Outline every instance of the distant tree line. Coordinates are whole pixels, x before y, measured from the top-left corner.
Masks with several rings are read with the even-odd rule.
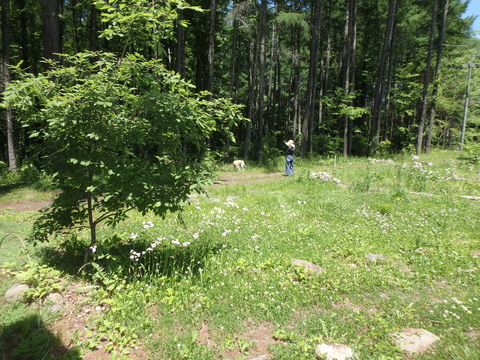
[[[218,159],[230,160],[236,157],[261,161],[278,153],[286,140],[295,139],[301,156],[340,154],[347,156],[367,156],[379,152],[395,152],[406,150],[417,153],[428,152],[433,148],[458,148],[462,139],[467,143],[477,143],[480,130],[478,76],[480,41],[471,31],[472,17],[462,18],[469,1],[455,0],[330,0],[258,1],[190,0],[187,8],[178,0],[1,0],[2,64],[1,89],[16,78],[9,65],[15,65],[36,76],[62,60],[61,54],[73,55],[86,51],[102,51],[117,54],[120,58],[126,53],[137,53],[146,59],[160,60],[168,70],[177,73],[200,91],[207,91],[206,100],[229,98],[236,104],[243,105],[243,115],[251,121],[218,123],[207,144]],[[31,157],[35,141],[16,119],[16,108],[5,107],[0,128],[2,161],[13,170]],[[122,28],[122,17],[139,19],[137,28]],[[158,10],[166,7],[175,9],[174,13]]]

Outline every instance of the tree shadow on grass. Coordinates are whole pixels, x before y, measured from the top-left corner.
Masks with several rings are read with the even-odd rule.
[[[23,183],[13,183],[15,184],[1,185],[0,186],[0,195],[4,195],[17,189],[21,188],[27,184]]]
[[[79,348],[69,348],[62,344],[60,338],[51,332],[45,325],[42,319],[37,314],[31,314],[6,326],[0,327],[0,358],[6,360],[18,360],[23,359],[34,360],[52,358],[66,360],[76,360],[82,359]]]
[[[181,245],[152,248],[151,244],[139,242],[133,244],[112,241],[99,244],[95,254],[91,254],[90,261],[99,265],[106,276],[114,275],[129,279],[138,279],[146,275],[171,277],[186,274],[190,276],[199,276],[211,255],[216,253],[225,246],[219,243],[194,243],[186,245]],[[67,274],[83,278],[89,280],[92,275],[92,271],[97,271],[90,264],[84,265],[84,254],[88,247],[85,243],[78,241],[67,241],[56,248],[47,246],[40,248],[36,255],[40,258],[42,263],[55,268]],[[163,240],[169,243],[171,239]]]

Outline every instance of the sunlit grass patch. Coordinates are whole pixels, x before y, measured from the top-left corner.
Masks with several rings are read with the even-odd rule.
[[[441,337],[433,353],[418,356],[423,359],[453,359],[455,352],[468,359],[479,358],[479,345],[466,334],[479,329],[480,257],[474,252],[480,250],[478,235],[480,231],[480,201],[464,198],[459,195],[477,196],[478,186],[474,180],[478,169],[466,166],[454,158],[444,163],[441,157],[415,159],[410,155],[389,157],[375,162],[363,159],[307,159],[296,162],[296,174],[291,177],[280,176],[260,182],[246,180],[238,184],[210,186],[206,195],[191,196],[191,204],[178,214],[167,214],[164,220],[132,212],[129,220],[113,229],[99,228],[99,242],[90,250],[91,262],[83,268],[94,286],[90,297],[107,310],[92,323],[89,337],[79,345],[92,349],[107,338],[110,351],[127,352],[138,346],[150,349],[153,359],[222,359],[228,354],[255,356],[255,348],[244,334],[259,324],[268,324],[273,335],[269,352],[273,359],[314,359],[314,347],[322,342],[348,344],[360,358],[402,359],[405,355],[392,343],[391,334],[404,327],[425,328]],[[54,253],[72,267],[89,247],[85,234],[79,233],[77,238],[58,238]],[[341,180],[340,184],[308,176],[311,171],[325,171]],[[322,270],[309,271],[292,263],[294,259],[310,262]],[[208,327],[210,339],[199,339],[200,330]],[[415,162],[433,162],[416,168]]]
[[[303,340],[310,344],[320,341],[348,342],[366,357],[379,352],[394,358],[401,356],[399,350],[392,345],[388,336],[403,326],[432,326],[441,333],[450,327],[436,327],[436,319],[424,315],[432,302],[418,299],[414,294],[439,298],[443,295],[442,291],[433,291],[435,284],[448,284],[450,291],[455,293],[457,287],[478,284],[479,259],[470,255],[477,226],[472,217],[458,215],[467,211],[478,211],[472,202],[459,198],[413,194],[407,197],[394,197],[388,192],[352,192],[318,181],[299,182],[290,180],[209,189],[209,197],[197,197],[182,214],[181,221],[174,215],[150,228],[149,222],[127,225],[122,233],[136,253],[128,252],[130,264],[139,266],[135,272],[144,294],[151,294],[147,304],[155,298],[157,311],[176,314],[177,320],[194,329],[206,320],[217,333],[227,337],[243,331],[246,322],[271,322],[284,329],[294,326],[298,335],[288,338],[288,333],[276,335],[287,338],[290,346],[271,349],[278,358],[288,358],[306,349],[300,345]],[[188,342],[189,332],[179,332],[172,339],[182,345],[177,349],[167,346],[166,353],[208,354],[212,359],[222,351],[222,346],[207,348]],[[295,258],[310,261],[322,267],[323,271],[317,274],[306,274],[293,267],[290,261]],[[150,264],[158,261],[171,270],[152,277]],[[161,333],[162,323],[154,321],[147,326]],[[166,247],[155,247],[155,252],[149,249],[159,238]],[[366,257],[368,253],[382,255],[374,261]],[[305,325],[294,324],[297,317],[305,318]],[[313,315],[311,309],[320,309],[321,317]],[[116,301],[112,302],[130,304],[122,297]],[[360,332],[363,341],[357,340]]]

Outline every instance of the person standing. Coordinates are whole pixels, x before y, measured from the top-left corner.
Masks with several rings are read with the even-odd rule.
[[[290,140],[284,144],[287,145],[286,156],[286,160],[285,175],[292,175],[294,172],[294,158],[295,146],[293,140]]]

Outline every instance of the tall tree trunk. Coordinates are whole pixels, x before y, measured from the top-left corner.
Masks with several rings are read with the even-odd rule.
[[[393,79],[394,65],[394,55],[390,56],[387,74],[386,86],[386,90],[385,92],[386,96],[385,103],[385,118],[384,125],[385,123],[385,128],[382,135],[380,136],[383,141],[386,141],[389,137],[389,133],[393,128],[393,123],[394,117],[391,116],[391,105],[392,105],[390,93],[391,91],[391,87]],[[396,27],[394,25],[394,33]]]
[[[313,123],[313,119],[315,107],[316,90],[318,66],[318,54],[321,32],[321,18],[323,5],[323,1],[319,0],[314,2],[313,15],[313,25],[311,31],[310,57],[308,78],[307,83],[305,111],[302,128],[301,152],[301,156],[304,156],[308,145],[312,143],[311,134],[311,126]]]
[[[351,28],[350,24],[351,20],[351,0],[347,0],[345,16],[344,35],[342,58],[341,81],[340,87],[344,90],[344,96],[348,98],[349,92],[350,68],[351,65],[350,62],[350,36]],[[349,120],[347,115],[344,115],[341,119],[343,123],[343,156],[346,157],[348,156],[348,124]]]
[[[207,100],[211,101],[213,96],[214,67],[214,61],[215,39],[216,17],[216,0],[210,0],[210,23],[208,43],[208,66],[207,85],[206,89],[209,93]]]
[[[1,0],[1,19],[2,23],[1,27],[2,33],[2,85],[0,90],[3,92],[7,84],[11,81],[9,68],[10,62],[11,29],[10,24],[10,0]],[[7,137],[7,148],[9,169],[13,172],[15,172],[17,168],[17,162],[15,150],[13,115],[12,109],[9,107],[5,109],[4,113],[6,125]]]
[[[375,90],[374,103],[372,114],[372,153],[375,153],[378,147],[380,132],[381,113],[382,113],[384,99],[386,92],[386,86],[385,86],[388,63],[389,56],[391,55],[391,50],[393,43],[393,32],[395,20],[395,16],[397,9],[397,0],[390,0],[388,16],[383,45],[383,47],[380,58],[379,69]]]
[[[319,97],[319,125],[321,125],[323,121],[323,104],[322,99],[323,95],[328,93],[329,75],[331,55],[332,32],[333,26],[333,0],[330,0],[329,3],[328,33],[327,35],[325,55],[325,59],[324,63],[322,67],[321,76],[320,92]]]
[[[79,26],[78,16],[77,11],[78,13],[78,7],[77,0],[72,0],[70,1],[71,5],[70,7],[71,9],[71,13],[73,33],[73,42],[74,52],[76,53],[80,52],[81,47],[80,44],[80,40],[78,32]]]
[[[355,78],[356,62],[357,40],[357,18],[358,0],[352,0],[351,5],[351,19],[350,23],[351,27],[350,36],[350,44],[349,61],[350,65],[349,78],[349,94],[353,94],[355,91]],[[352,148],[353,126],[353,120],[348,118],[347,149],[347,154],[350,155]],[[349,105],[354,106],[353,99]]]
[[[301,67],[301,44],[300,37],[301,39],[300,29],[295,29],[293,36],[296,36],[297,41],[293,51],[295,52],[292,58],[292,77],[293,105],[293,140],[297,140],[297,135],[301,133],[301,128],[302,124],[301,119],[301,99],[303,98],[303,94],[300,93],[302,80],[301,73],[302,68]]]
[[[28,31],[26,0],[19,0],[19,6],[20,14],[19,21],[20,19],[21,37],[21,43],[20,43],[22,55],[23,65],[22,63],[24,69],[28,69],[30,67],[29,50]]]
[[[349,98],[350,94],[354,92],[356,47],[356,31],[357,24],[356,20],[357,12],[357,0],[348,0],[346,8],[343,55],[341,80],[341,87],[343,88],[345,96]],[[351,151],[352,137],[352,128],[353,124],[351,118],[346,115],[343,118],[343,137],[344,141],[343,148],[343,156],[345,157],[349,155]],[[353,106],[354,105],[352,100],[348,99],[347,106]]]
[[[264,131],[264,106],[265,84],[266,58],[266,33],[267,29],[266,25],[267,17],[267,0],[262,0],[261,5],[260,17],[259,42],[259,81],[258,104],[258,108],[257,117],[258,125],[256,139],[257,161],[261,162],[263,153]]]
[[[265,125],[265,130],[268,134],[270,125],[268,120],[271,119],[275,123],[275,109],[273,96],[275,83],[274,78],[275,67],[277,63],[276,59],[278,52],[278,34],[277,27],[275,23],[273,23],[272,31],[271,35],[270,58],[270,63],[268,79],[267,88],[267,112],[268,116]],[[277,13],[277,7],[274,3],[274,17]]]
[[[61,35],[60,12],[60,5],[59,0],[41,0],[42,16],[42,33],[43,55],[44,58],[59,61],[60,57],[57,54],[61,53]]]
[[[95,5],[91,5],[90,8],[90,19],[89,40],[89,49],[92,51],[97,51],[98,47],[98,30],[97,21],[98,13],[97,9]]]
[[[238,32],[238,21],[235,16],[233,19],[232,49],[231,52],[230,71],[229,94],[230,98],[234,99],[234,103],[237,96],[237,82],[238,78],[237,67],[237,54]],[[233,3],[233,7],[237,6],[236,5],[235,0]]]
[[[435,33],[437,13],[438,9],[438,0],[434,0],[432,18],[430,32],[425,70],[423,86],[421,107],[419,123],[416,150],[416,154],[419,155],[422,150],[423,139],[423,135],[428,105],[428,92],[431,79],[430,68],[431,70],[431,62],[433,50],[433,42]]]
[[[249,64],[250,62],[249,70],[248,93],[248,113],[247,117],[251,120],[247,124],[247,128],[245,133],[244,152],[244,159],[248,158],[248,154],[250,146],[251,141],[252,129],[255,121],[254,114],[255,114],[254,110],[255,98],[254,100],[255,92],[255,74],[256,76],[255,45],[253,39],[251,39],[249,47]]]
[[[427,137],[425,149],[425,153],[428,154],[430,153],[431,144],[433,135],[433,131],[436,108],[436,102],[438,91],[438,80],[440,71],[442,55],[443,48],[445,35],[447,26],[448,8],[449,4],[449,0],[444,0],[444,6],[442,20],[440,27],[437,49],[436,67],[435,68],[433,85],[432,96],[432,101],[430,111],[429,124],[427,133]]]
[[[177,9],[178,17],[177,21],[176,34],[176,38],[177,42],[176,47],[176,73],[180,74],[181,78],[185,78],[186,73],[185,72],[185,28],[181,23],[184,18],[184,11],[181,9]]]
[[[229,96],[235,103],[237,96],[237,82],[238,78],[237,69],[237,53],[238,31],[238,21],[234,15],[233,22],[232,45],[230,67],[229,94]],[[225,161],[229,160],[230,155],[231,137],[227,135],[226,139],[225,150]],[[232,5],[234,9],[236,5],[235,0]],[[228,131],[231,131],[230,127]]]

